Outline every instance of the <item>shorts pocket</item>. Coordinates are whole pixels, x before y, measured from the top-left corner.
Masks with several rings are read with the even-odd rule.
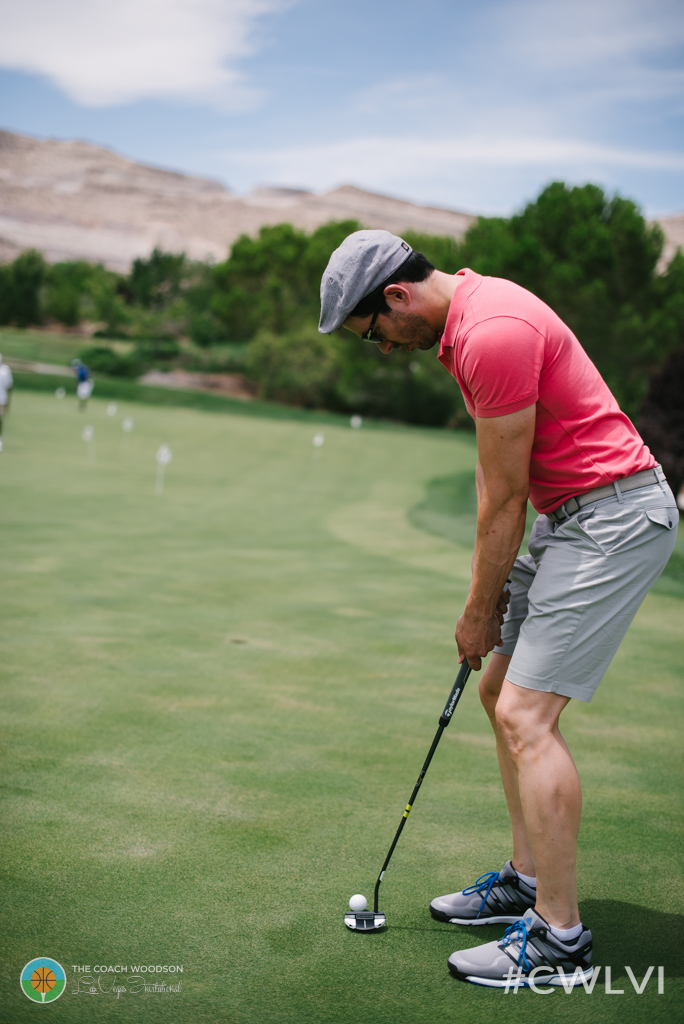
[[[664,527],[669,530],[674,529],[678,523],[679,515],[677,508],[662,507],[645,510],[646,515],[652,522]]]
[[[622,509],[608,516],[604,515],[598,515],[596,509],[593,508],[587,511],[578,513],[573,519],[575,529],[579,531],[594,544],[604,555],[609,553],[621,540],[624,528],[624,513]]]

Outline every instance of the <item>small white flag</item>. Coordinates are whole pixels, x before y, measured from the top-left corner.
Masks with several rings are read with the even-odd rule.
[[[172,460],[173,456],[170,447],[166,444],[161,444],[155,456],[156,460],[160,466],[167,466]]]

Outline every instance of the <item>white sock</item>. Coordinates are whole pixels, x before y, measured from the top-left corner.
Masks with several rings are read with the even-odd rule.
[[[536,876],[528,876],[514,869],[519,878],[527,884],[530,888],[536,888],[537,884]]]
[[[583,926],[581,923],[568,929],[561,929],[554,926],[549,926],[551,933],[560,940],[565,942],[569,942],[579,937],[583,929]]]

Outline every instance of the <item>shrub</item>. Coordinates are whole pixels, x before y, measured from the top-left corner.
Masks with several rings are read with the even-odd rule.
[[[227,343],[228,339],[226,328],[209,308],[194,310],[190,316],[188,333],[194,344],[204,349],[214,345]]]
[[[465,410],[459,388],[435,358],[436,350],[406,354],[394,351],[388,358],[372,346],[346,331],[330,336],[319,335],[315,325],[311,324],[281,336],[264,330],[248,345],[245,371],[248,377],[257,383],[261,397],[311,407],[320,407],[394,419],[422,425],[471,427],[472,421]]]
[[[180,347],[177,340],[173,338],[163,338],[142,339],[136,344],[134,352],[139,360],[146,364],[153,364],[159,362],[165,363],[177,357],[180,352]]]
[[[267,331],[261,331],[249,346],[245,369],[247,376],[258,385],[260,397],[310,407],[334,407],[338,405],[335,392],[339,371],[339,344],[336,340],[319,334],[315,326],[311,325],[280,335]]]
[[[344,408],[374,416],[384,417],[421,425],[472,428],[472,420],[466,412],[459,387],[436,358],[437,348],[424,352],[403,353],[395,350],[388,356],[383,355],[378,349],[344,330],[340,344],[342,353],[337,391],[338,400]]]
[[[128,355],[121,355],[115,351],[105,346],[92,346],[81,351],[79,355],[80,360],[88,366],[92,372],[113,376],[132,378],[139,376],[145,370],[145,365],[135,352]]]

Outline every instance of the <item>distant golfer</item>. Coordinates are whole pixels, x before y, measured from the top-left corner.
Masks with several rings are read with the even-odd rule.
[[[71,364],[77,381],[77,395],[79,402],[79,411],[84,412],[87,407],[87,403],[92,393],[94,383],[91,377],[89,368],[79,359],[74,359]]]
[[[3,430],[4,418],[9,409],[11,393],[14,384],[12,374],[10,368],[3,361],[2,355],[0,355],[0,452],[2,452],[4,447]]]
[[[479,671],[483,657],[494,650],[480,683],[480,696],[495,733],[502,781],[512,826],[512,857],[499,872],[489,870],[464,890],[433,899],[429,909],[436,919],[464,925],[509,923],[502,939],[457,952],[448,959],[449,969],[459,979],[496,987],[516,979],[544,983],[591,978],[592,933],[580,922],[576,885],[576,856],[582,794],[577,769],[559,729],[559,716],[572,697],[589,703],[644,597],[667,563],[675,542],[678,510],[664,474],[571,331],[547,305],[519,285],[464,269],[452,276],[439,271],[403,240],[384,231],[353,232],[333,254],[322,279],[320,332],[330,333],[342,325],[383,351],[429,349],[439,343],[438,359],[457,382],[476,426],[478,514],[469,596],[455,632],[460,658]],[[529,541],[529,554],[516,557],[523,538],[528,497],[539,514]],[[510,604],[503,585],[511,576]]]

